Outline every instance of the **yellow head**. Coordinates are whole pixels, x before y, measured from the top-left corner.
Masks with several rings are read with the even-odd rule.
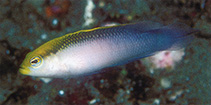
[[[56,38],[44,44],[38,48],[31,52],[27,54],[24,60],[20,66],[20,68],[19,70],[21,74],[33,76],[46,77],[50,74],[53,75],[51,71],[49,71],[51,68],[54,62],[52,64],[52,59],[48,59],[53,57],[51,56],[54,56],[53,52],[54,53],[58,51],[58,40],[60,39]]]
[[[33,53],[35,52],[31,52],[27,54],[24,60],[21,65],[21,68],[19,70],[22,74],[26,75],[30,75],[30,74],[33,70],[34,72],[42,67],[42,66],[44,62],[43,56],[41,54]]]

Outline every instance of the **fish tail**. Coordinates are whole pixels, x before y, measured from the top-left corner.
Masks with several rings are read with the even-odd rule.
[[[182,23],[175,23],[161,28],[159,29],[158,30],[158,34],[159,32],[158,38],[160,39],[159,42],[158,42],[161,47],[162,48],[170,50],[176,50],[186,47],[194,38],[193,34],[199,31],[194,29],[193,29],[190,27]]]

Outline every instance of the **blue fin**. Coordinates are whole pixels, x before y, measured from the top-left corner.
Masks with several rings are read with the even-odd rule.
[[[194,29],[193,29],[185,24],[181,23],[176,23],[166,26],[162,27],[159,29],[149,31],[149,33],[150,33],[156,36],[156,37],[158,41],[157,45],[158,43],[159,48],[163,48],[158,50],[176,50],[186,47],[191,41],[191,39],[192,41],[194,37],[193,34],[199,31]]]
[[[161,24],[156,22],[148,21],[143,21],[145,22],[140,22],[133,24],[129,24],[123,27],[127,28],[128,31],[130,29],[135,31],[142,32],[149,31],[154,29],[158,29],[164,25]]]

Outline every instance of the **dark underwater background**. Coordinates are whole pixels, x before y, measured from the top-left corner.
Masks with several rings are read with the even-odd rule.
[[[0,3],[0,105],[21,105],[25,104],[30,105],[85,105],[89,104],[94,105],[167,105],[171,104],[178,105],[206,105],[211,104],[211,0],[1,0]],[[39,78],[21,75],[18,71],[20,65],[26,54],[48,41],[60,36],[83,29],[88,29],[100,26],[115,24],[120,24],[133,23],[145,20],[159,22],[166,25],[176,22],[181,22],[201,31],[194,35],[195,39],[188,45],[184,51],[183,59],[176,63],[174,67],[158,68],[152,70],[152,66],[144,59],[132,62],[128,64],[106,69],[94,74],[69,79],[67,78],[58,78],[46,83]]]

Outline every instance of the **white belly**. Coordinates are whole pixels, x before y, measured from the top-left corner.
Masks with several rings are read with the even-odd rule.
[[[115,62],[113,62],[116,56],[116,55],[113,50],[115,48],[110,47],[111,45],[112,44],[101,40],[95,41],[82,43],[80,46],[68,48],[57,54],[60,60],[60,65],[63,65],[63,68],[60,69],[66,69],[70,74],[71,75],[79,75],[85,73],[93,72],[94,71],[99,70],[110,65],[114,63]]]

